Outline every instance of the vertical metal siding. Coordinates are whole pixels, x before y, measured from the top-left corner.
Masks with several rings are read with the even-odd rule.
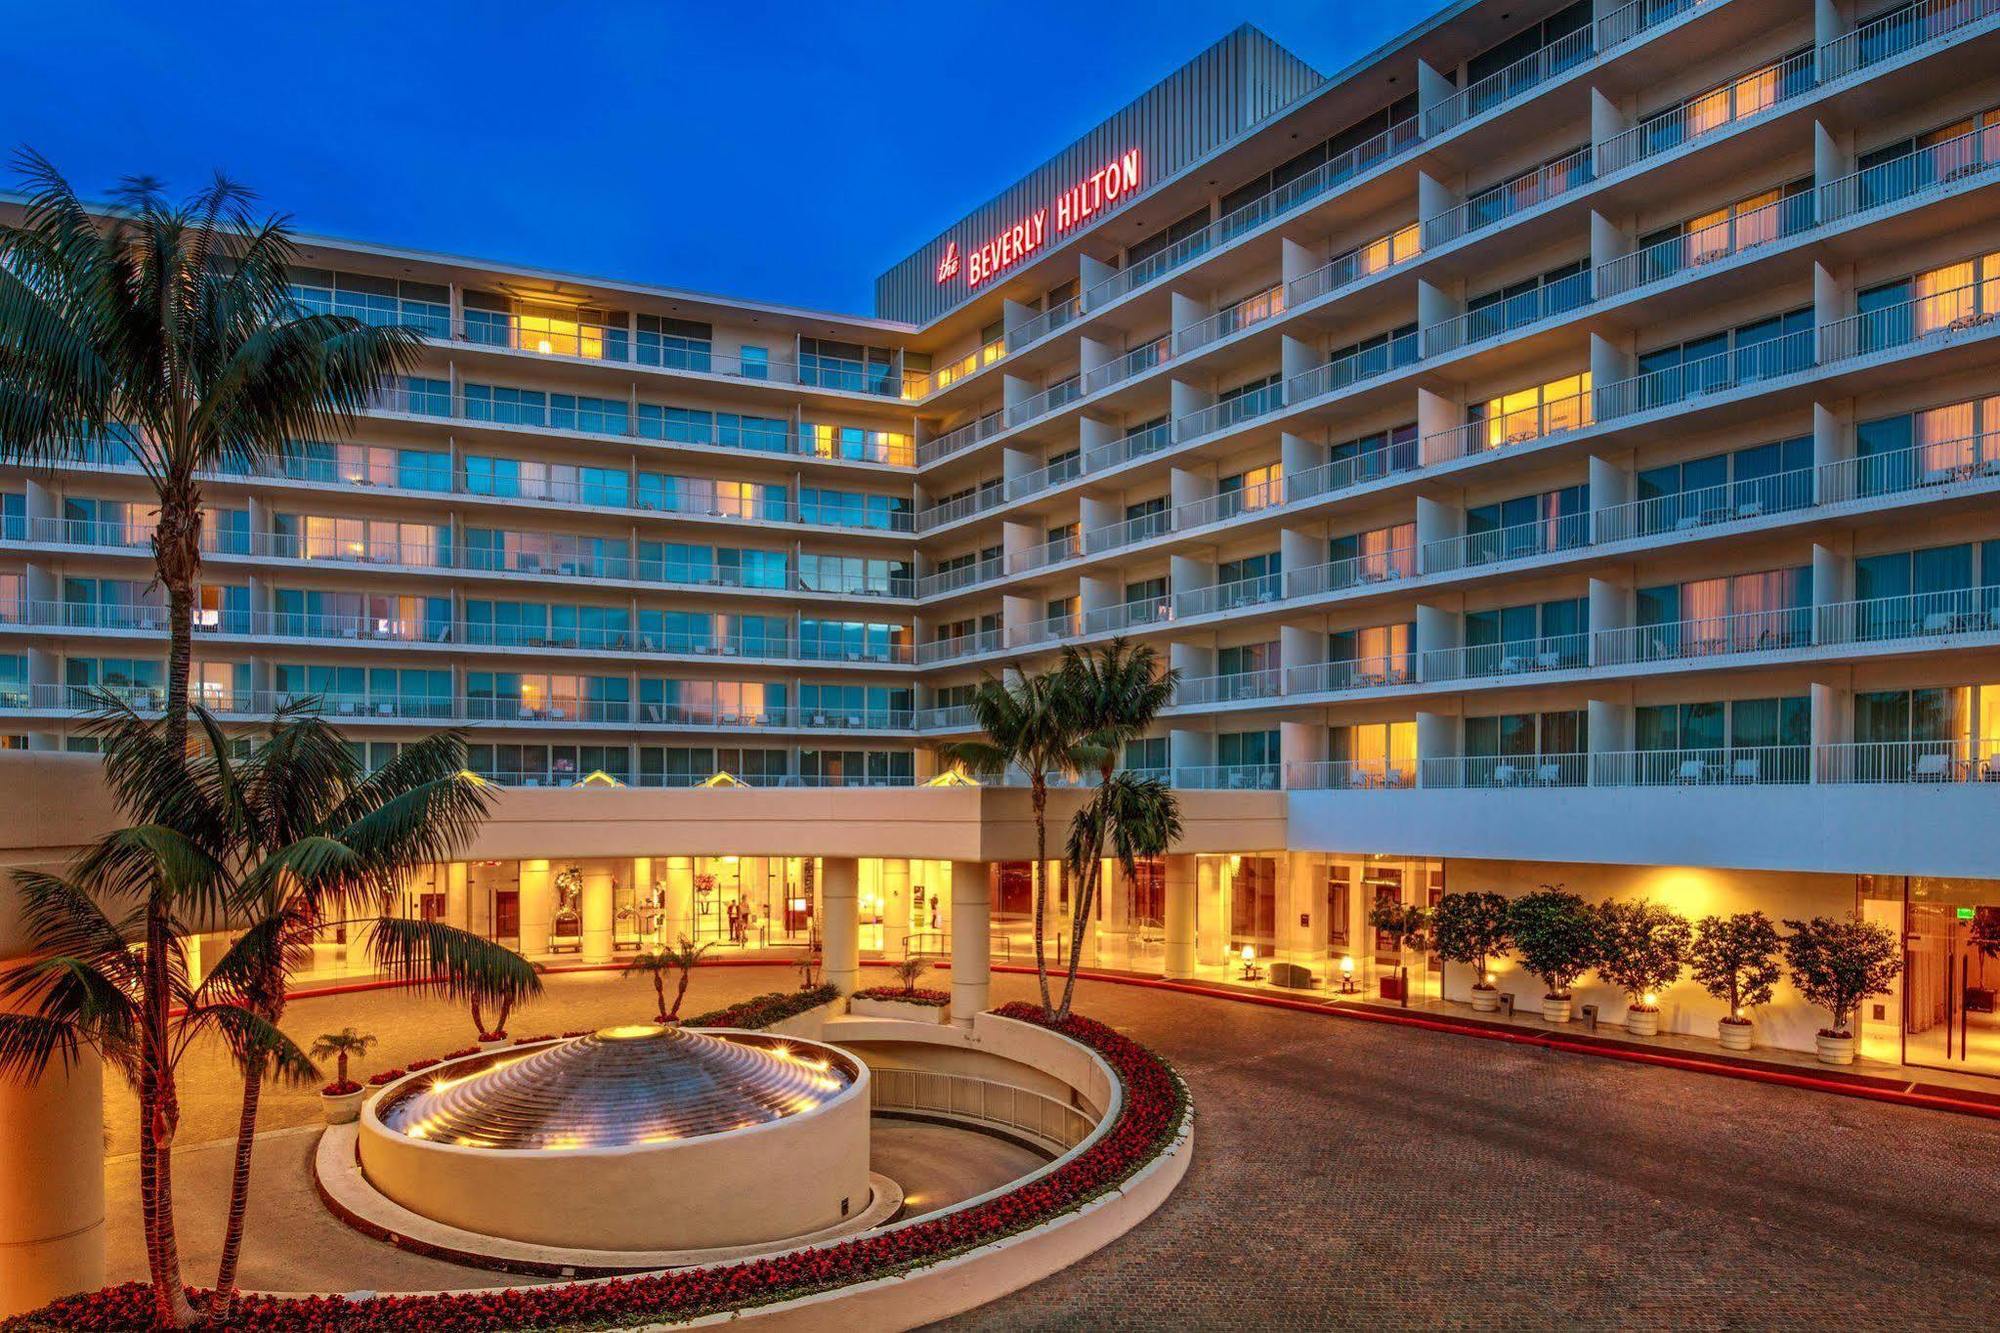
[[[1322,75],[1253,27],[1244,24],[1012,186],[934,238],[876,280],[876,309],[879,316],[920,324],[933,320],[980,294],[960,278],[941,285],[935,281],[936,261],[947,244],[956,240],[962,256],[1037,209],[1052,208],[1058,195],[1134,146],[1142,152],[1142,185],[1136,200],[1220,146],[1236,138],[1323,82]],[[1106,218],[1118,215],[1128,204],[1122,201]],[[1049,244],[1071,238],[1051,236]]]

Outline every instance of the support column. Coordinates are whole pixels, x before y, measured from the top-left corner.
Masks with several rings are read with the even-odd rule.
[[[0,1077],[0,1198],[7,1202],[0,1210],[0,1319],[39,1307],[59,1297],[100,1287],[105,1281],[105,1212],[102,1075],[100,1058],[87,1049],[66,1069],[58,1058],[31,1084]]]
[[[522,955],[531,958],[546,955],[549,950],[554,908],[553,899],[553,875],[549,860],[528,860],[519,863],[519,900],[520,948]]]
[[[991,968],[990,963],[991,890],[988,863],[981,861],[952,861],[951,866],[951,1020],[960,1027],[972,1027],[974,1016],[990,1007]]]
[[[1194,855],[1188,854],[1168,854],[1163,858],[1165,910],[1164,930],[1165,944],[1164,971],[1168,979],[1185,979],[1194,976],[1196,868]]]
[[[581,960],[588,964],[603,964],[611,961],[613,954],[613,904],[615,875],[594,868],[585,875],[580,904],[581,918]]]
[[[858,988],[859,968],[859,865],[857,857],[825,857],[821,864],[821,906],[823,917],[821,924],[824,980],[844,995]]]

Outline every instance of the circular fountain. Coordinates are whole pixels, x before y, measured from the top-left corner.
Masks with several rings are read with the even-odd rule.
[[[760,1033],[692,1030],[649,1024],[613,1028],[544,1045],[482,1054],[412,1075],[387,1089],[363,1111],[357,1143],[360,1168],[370,1186],[403,1208],[450,1228],[532,1245],[604,1251],[699,1251],[760,1246],[836,1232],[870,1211],[868,1070],[833,1045]]]

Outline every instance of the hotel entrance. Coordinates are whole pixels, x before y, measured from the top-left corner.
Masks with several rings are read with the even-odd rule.
[[[1901,897],[1906,966],[1901,981],[1903,1017],[1903,1060],[1908,1065],[2000,1078],[2000,965],[2000,881],[1988,880],[1880,876],[1864,878],[1863,903]]]

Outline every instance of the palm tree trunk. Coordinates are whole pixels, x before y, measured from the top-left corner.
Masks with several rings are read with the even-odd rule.
[[[1032,777],[1031,796],[1035,822],[1037,855],[1034,867],[1034,920],[1035,954],[1041,1001],[1046,1018],[1053,1016],[1044,937],[1047,898],[1046,869],[1046,803],[1047,795],[1045,777],[1039,772]]]
[[[251,1055],[244,1072],[244,1088],[236,1140],[230,1196],[216,1282],[209,1309],[210,1318],[219,1323],[230,1319],[235,1293],[235,1284],[246,1218],[252,1156],[266,1056],[260,1051]]]
[[[657,1021],[665,1022],[668,1017],[664,988],[664,975],[655,971],[654,982],[656,993],[656,1007]]]
[[[1078,890],[1078,901],[1074,906],[1071,949],[1061,1003],[1057,1013],[1058,1020],[1067,1018],[1071,1009],[1082,945],[1101,876],[1103,849],[1110,832],[1108,821],[1108,803],[1104,803],[1104,794],[1110,785],[1114,771],[1113,762],[1100,764],[1100,784],[1093,799],[1107,806],[1092,824],[1092,854],[1086,864]]]

